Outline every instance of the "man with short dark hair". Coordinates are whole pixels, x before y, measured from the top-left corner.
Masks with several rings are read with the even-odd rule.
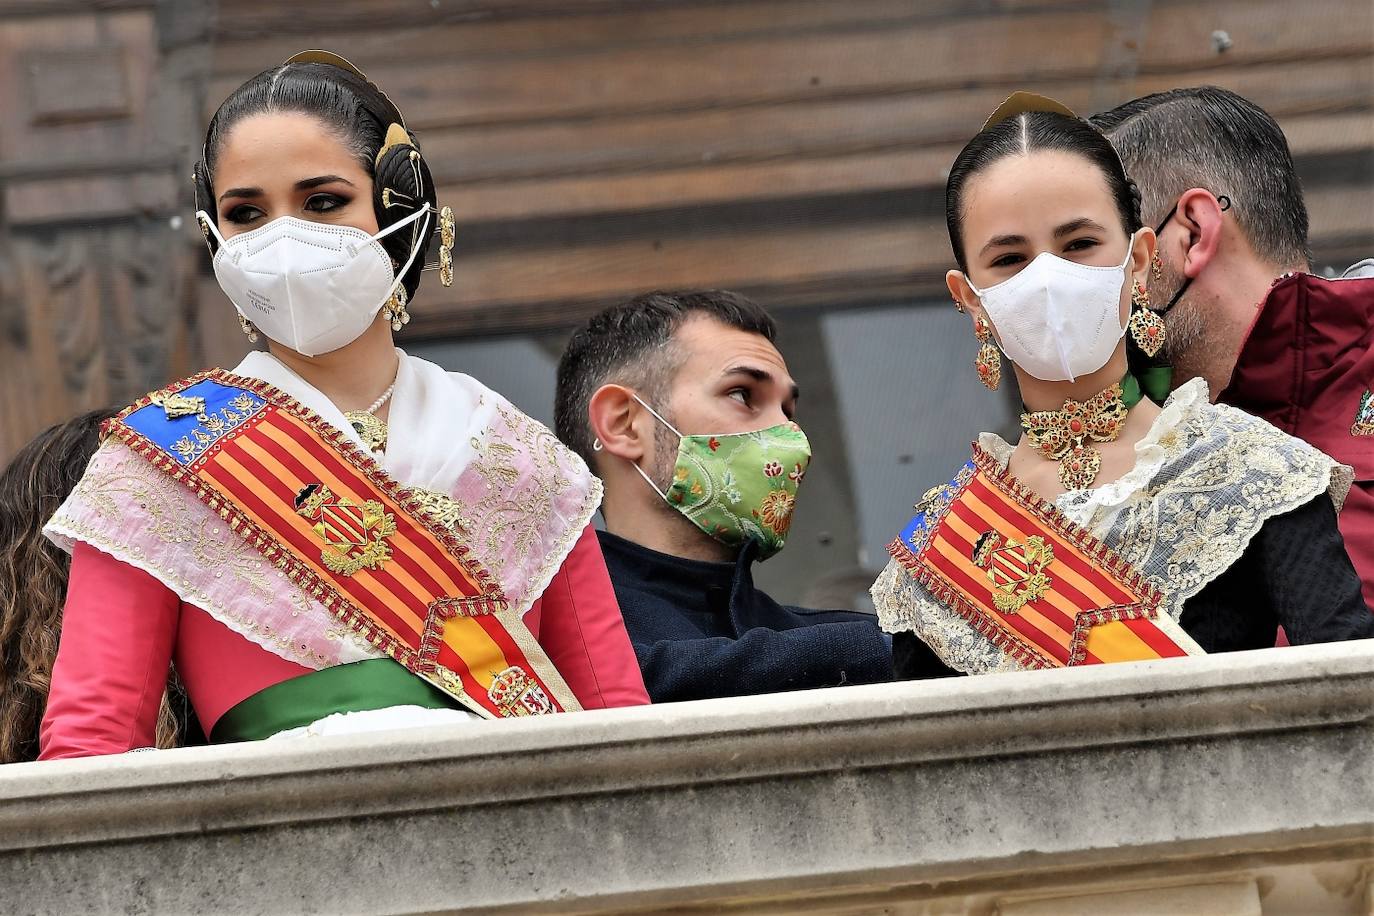
[[[726,291],[652,292],[600,313],[574,334],[559,364],[555,413],[556,432],[604,481],[602,548],[651,700],[665,702],[892,680],[891,644],[871,614],[783,607],[753,585],[751,565],[783,548],[796,495],[810,459],[809,443],[792,418],[799,392],[775,343],[772,317],[748,298]]]
[[[1154,308],[1167,314],[1167,346],[1178,385],[1198,375],[1206,379],[1214,399],[1256,414],[1354,468],[1356,480],[1339,518],[1347,549],[1362,579],[1366,601],[1374,606],[1374,343],[1374,281],[1361,263],[1336,281],[1309,273],[1308,216],[1292,157],[1280,127],[1264,110],[1235,93],[1214,86],[1171,90],[1142,97],[1090,119],[1112,142],[1142,193],[1142,214],[1158,235],[1157,257],[1148,291]]]

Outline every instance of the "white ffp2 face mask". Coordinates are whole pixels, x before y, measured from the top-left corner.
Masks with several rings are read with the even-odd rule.
[[[423,239],[428,227],[428,207],[386,228],[375,236],[355,227],[315,223],[286,215],[256,229],[225,240],[207,213],[199,211],[196,219],[220,241],[212,263],[218,282],[239,313],[271,340],[309,357],[335,351],[360,337],[400,283],[421,248],[417,241],[401,270],[393,270],[391,259],[379,240],[423,217],[427,221],[416,239]]]
[[[1121,296],[1126,280],[1126,267],[1132,256],[1134,238],[1132,234],[1123,263],[1113,268],[1079,264],[1044,251],[1015,275],[981,291],[965,278],[978,298],[995,328],[1004,354],[1027,374],[1044,381],[1071,381],[1099,370],[1108,362],[1127,328],[1121,321]]]

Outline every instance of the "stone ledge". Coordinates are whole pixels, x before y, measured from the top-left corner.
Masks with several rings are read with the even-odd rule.
[[[220,900],[243,912],[395,912],[521,910],[577,911],[732,906],[825,910],[871,901],[968,900],[969,913],[1025,892],[1088,893],[1103,883],[1254,880],[1277,868],[1324,865],[1357,875],[1374,854],[1374,641],[1128,665],[775,695],[301,742],[271,742],[0,768],[0,886],[21,891],[39,912],[85,909],[180,912]]]

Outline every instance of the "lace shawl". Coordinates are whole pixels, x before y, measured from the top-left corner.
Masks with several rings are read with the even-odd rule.
[[[412,489],[443,524],[453,526],[481,564],[496,578],[514,609],[523,615],[546,589],[600,503],[601,486],[580,458],[563,446],[548,429],[475,380],[402,353],[390,415],[390,436],[382,466],[399,482]],[[297,587],[189,491],[113,438],[98,449],[81,481],[45,527],[46,536],[68,551],[79,540],[154,576],[186,602],[201,608],[233,631],[281,657],[316,670],[382,654],[338,624],[328,610]],[[252,353],[233,373],[271,383],[362,445],[351,425],[327,398],[268,354]]]
[[[1209,402],[1205,381],[1196,378],[1175,391],[1145,437],[1135,445],[1136,464],[1123,478],[1099,488],[1066,492],[1054,501],[1058,509],[1118,553],[1158,588],[1165,598],[1163,607],[1176,622],[1186,601],[1235,563],[1268,518],[1296,509],[1327,491],[1339,509],[1352,482],[1352,471],[1311,446],[1242,411]],[[914,631],[950,666],[970,674],[1020,670],[1020,666],[956,613],[938,602],[895,561],[890,561],[871,589],[881,624],[887,632]],[[1005,468],[1013,447],[996,435],[984,433],[979,444]]]

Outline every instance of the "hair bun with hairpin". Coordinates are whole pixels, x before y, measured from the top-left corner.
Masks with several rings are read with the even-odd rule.
[[[434,208],[436,201],[432,178],[415,136],[400,123],[393,123],[388,127],[385,140],[375,159],[374,184],[374,203],[380,228],[384,228],[422,209]],[[413,248],[418,247],[418,253],[402,281],[409,297],[413,296],[420,280],[431,235],[437,223],[434,218],[420,218],[410,231],[403,231],[383,239],[383,244],[398,264],[404,263]]]

